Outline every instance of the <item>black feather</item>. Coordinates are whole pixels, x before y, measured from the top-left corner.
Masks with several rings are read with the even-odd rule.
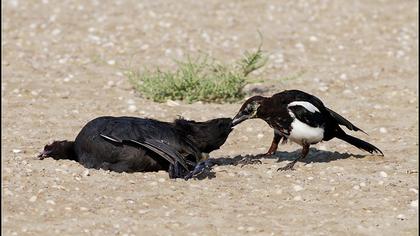
[[[297,119],[306,124],[312,127],[320,127],[324,125],[325,124],[325,120],[320,112],[313,112],[309,111],[304,107],[300,105],[295,105],[287,107],[293,112],[293,113]]]
[[[76,160],[88,168],[107,169],[119,172],[150,171],[167,170],[171,177],[183,177],[189,173],[197,163],[201,161],[203,152],[208,153],[220,147],[225,141],[231,130],[231,119],[227,118],[214,119],[206,122],[198,122],[183,120],[181,126],[176,123],[163,122],[151,119],[145,119],[133,117],[112,117],[108,116],[94,119],[85,125],[77,136],[74,142],[62,141],[55,141],[53,146],[47,144],[40,156],[44,157],[53,155],[57,159],[72,159]],[[62,149],[62,143],[67,147]],[[54,154],[49,149],[55,149]]]
[[[356,131],[360,131],[366,134],[367,134],[366,132],[361,129],[357,127],[349,121],[337,113],[332,110],[328,108],[326,108],[332,116],[336,121],[338,124],[346,126],[349,130]]]

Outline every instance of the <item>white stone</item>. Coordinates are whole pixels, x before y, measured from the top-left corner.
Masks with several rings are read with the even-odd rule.
[[[86,170],[81,174],[86,177],[89,176],[90,176],[90,174],[89,170]]]
[[[410,204],[411,207],[414,208],[418,208],[418,198],[417,200],[413,200]]]
[[[35,196],[33,196],[28,200],[31,202],[35,202],[37,200],[37,196],[33,195]]]
[[[302,199],[303,198],[299,195],[297,196],[296,196],[292,199],[295,201],[301,201]]]
[[[298,192],[298,191],[302,191],[304,188],[302,186],[298,185],[294,185],[293,188],[294,190]]]
[[[15,153],[20,153],[23,151],[19,149],[13,149],[12,152]]]
[[[128,111],[131,112],[135,112],[137,109],[138,108],[134,105],[132,104],[128,106]]]
[[[172,100],[167,100],[166,104],[171,107],[177,106],[181,105],[179,103]]]
[[[387,129],[383,127],[381,127],[380,129],[379,127],[379,132],[384,134],[387,133]]]
[[[310,36],[309,40],[312,42],[314,42],[318,41],[318,38],[315,36]]]
[[[56,203],[52,200],[50,199],[45,202],[48,204],[55,205]]]
[[[378,173],[380,174],[379,175],[384,178],[386,178],[388,175],[386,172],[382,171]]]
[[[409,191],[413,192],[417,194],[418,194],[418,190],[414,188],[410,188]]]

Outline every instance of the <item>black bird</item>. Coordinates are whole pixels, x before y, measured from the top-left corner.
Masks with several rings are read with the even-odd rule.
[[[299,160],[305,158],[309,151],[309,145],[324,141],[328,141],[334,138],[338,138],[347,142],[361,149],[371,153],[384,154],[378,148],[364,141],[349,135],[344,132],[340,125],[347,127],[349,130],[365,132],[340,115],[328,108],[324,106],[321,100],[314,96],[305,92],[297,90],[286,90],[269,97],[255,96],[248,99],[242,106],[232,122],[234,126],[247,119],[258,118],[262,119],[268,123],[268,125],[274,129],[274,137],[271,145],[268,151],[265,155],[271,155],[275,153],[279,142],[285,143],[289,140],[302,145],[303,149],[301,155],[296,159],[284,167],[278,169],[281,170],[293,169],[294,164]]]
[[[82,129],[74,141],[55,141],[51,144],[45,146],[43,152],[39,155],[40,159],[51,157],[55,159],[69,159],[77,161],[88,168],[105,169],[120,172],[127,172],[167,170],[171,178],[190,177],[201,171],[206,166],[198,163],[206,160],[210,152],[221,147],[232,130],[231,118],[220,118],[202,122],[198,122],[182,119],[177,119],[172,123],[133,117],[114,117],[108,116],[97,118],[87,123]]]

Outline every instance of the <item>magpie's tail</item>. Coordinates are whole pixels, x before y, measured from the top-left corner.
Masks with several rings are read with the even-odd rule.
[[[45,145],[44,149],[38,156],[39,159],[43,159],[47,157],[50,157],[57,160],[60,159],[66,159],[78,161],[78,158],[75,152],[74,147],[74,141],[69,141],[65,140],[63,141],[54,141],[53,143]]]
[[[338,135],[336,135],[336,137],[347,142],[360,149],[368,152],[372,154],[377,153],[375,154],[379,154],[383,156],[383,152],[378,148],[371,144],[355,137],[349,135],[343,132]]]

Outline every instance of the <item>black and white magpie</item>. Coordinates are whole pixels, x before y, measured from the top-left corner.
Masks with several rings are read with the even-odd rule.
[[[55,159],[73,159],[88,168],[106,169],[118,172],[126,172],[167,170],[171,178],[190,178],[203,170],[206,166],[206,161],[210,152],[220,148],[224,143],[231,131],[232,118],[222,118],[214,119],[204,122],[197,122],[190,120],[178,119],[173,122],[164,122],[152,119],[146,119],[134,117],[115,117],[107,116],[94,119],[86,124],[79,133],[74,141],[55,141],[51,144],[46,145],[38,157],[42,159],[46,157],[51,157]]]
[[[275,153],[278,147],[279,142],[285,143],[289,140],[296,143],[300,144],[303,148],[301,155],[296,159],[284,167],[278,169],[281,170],[293,169],[294,164],[298,161],[306,157],[309,151],[309,145],[324,141],[328,141],[334,138],[338,138],[347,142],[361,149],[371,153],[377,153],[383,155],[382,151],[373,145],[345,133],[340,125],[346,126],[349,130],[365,132],[354,125],[349,121],[329,108],[325,107],[321,100],[314,96],[305,92],[297,90],[286,90],[269,97],[255,96],[248,99],[242,106],[232,122],[233,126],[238,124],[247,119],[258,118],[262,119],[268,123],[268,125],[274,129],[274,137],[271,145],[268,151],[265,155],[271,155]]]

